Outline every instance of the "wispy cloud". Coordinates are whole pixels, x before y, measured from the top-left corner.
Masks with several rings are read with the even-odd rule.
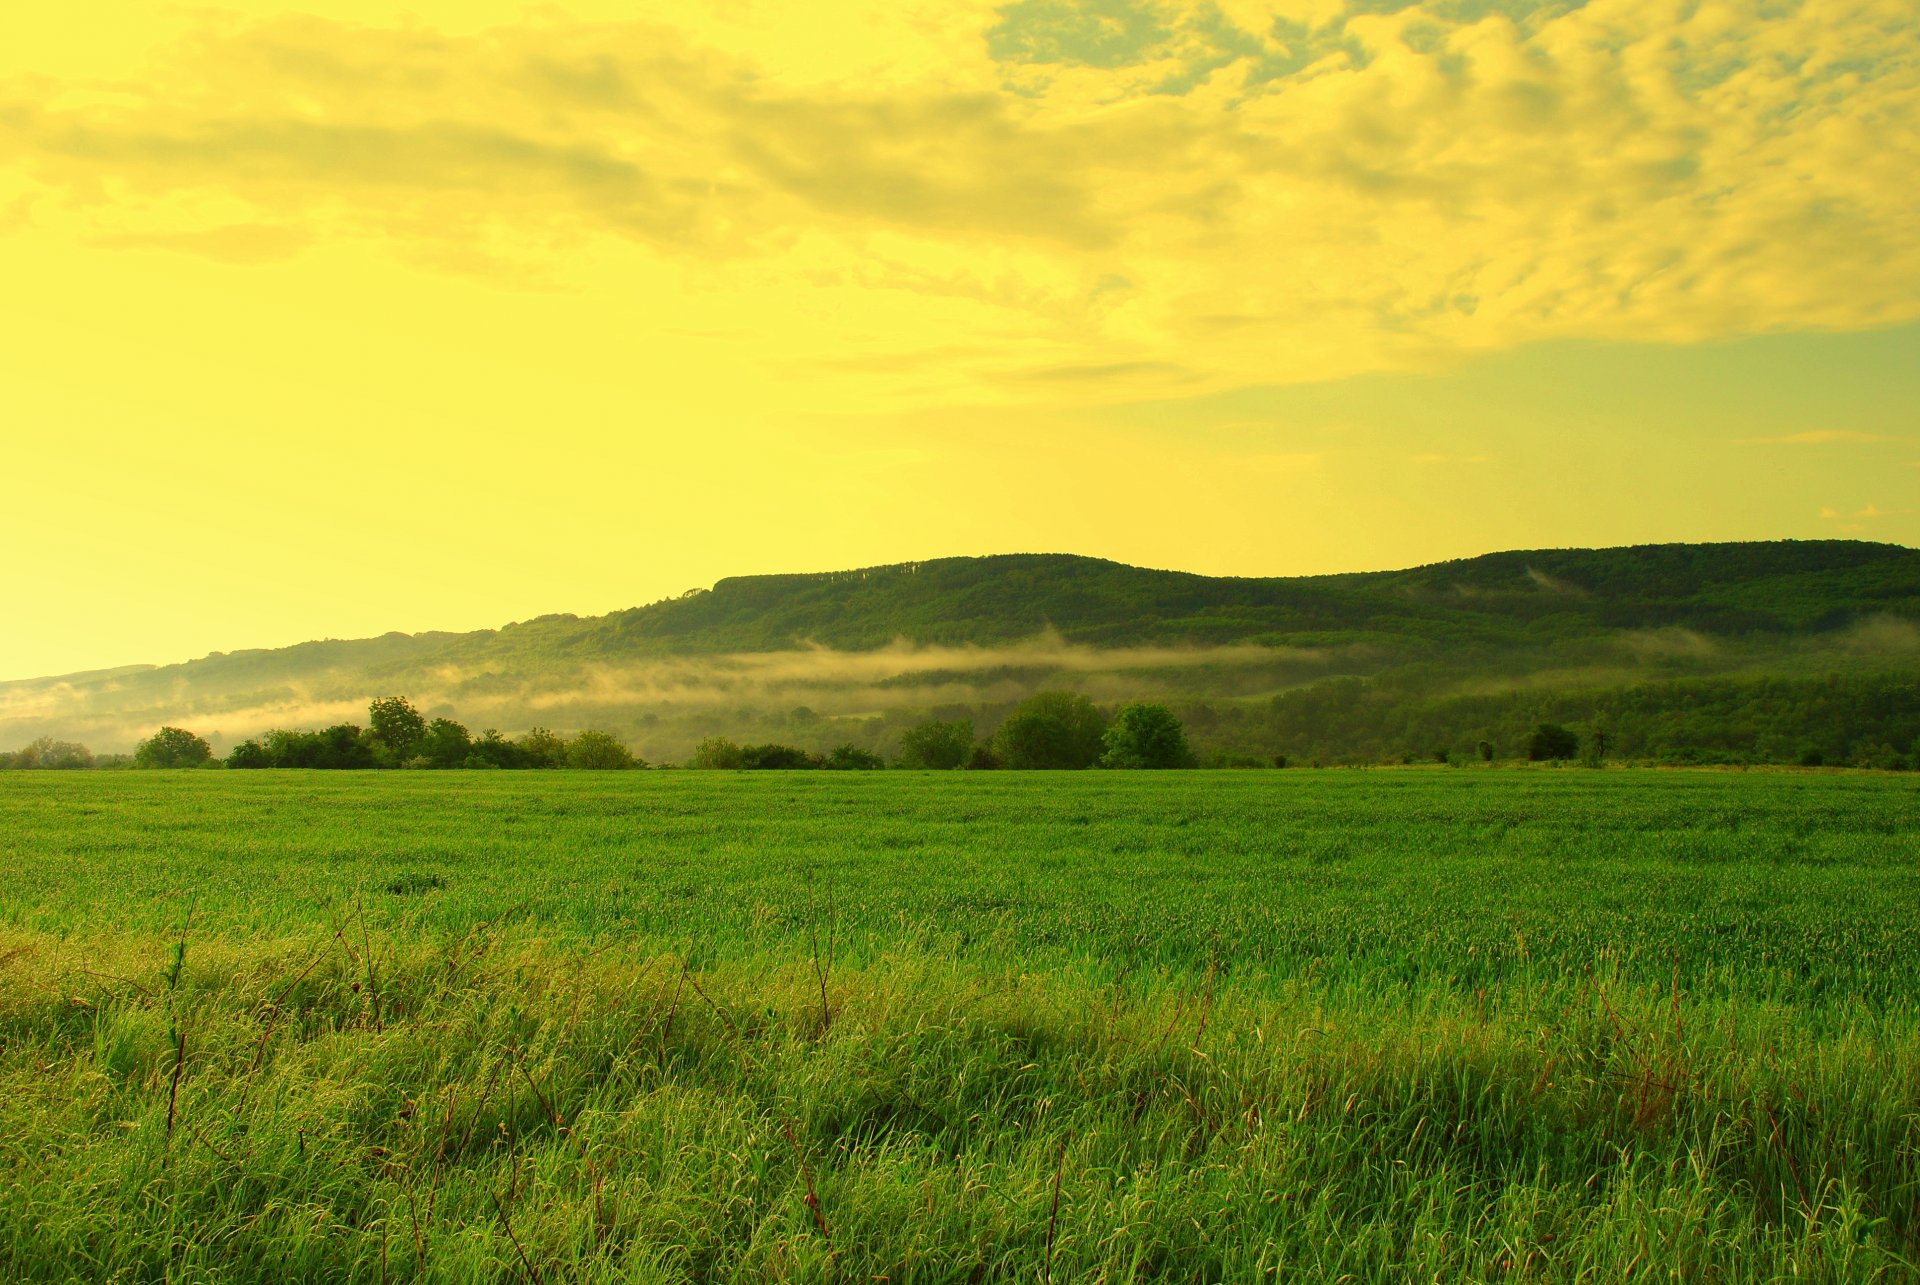
[[[1742,438],[1739,444],[1819,445],[1853,443],[1883,443],[1903,440],[1888,435],[1850,430],[1814,430],[1782,435]]]
[[[1773,5],[1424,0],[1404,5],[1022,0],[941,18],[952,59],[870,79],[811,79],[712,22],[592,24],[550,19],[470,34],[299,17],[209,22],[134,82],[109,87],[41,80],[0,85],[0,172],[80,241],[262,264],[325,243],[360,242],[405,261],[522,287],[590,241],[665,261],[752,265],[741,290],[857,290],[881,297],[914,348],[990,346],[998,352],[902,387],[1044,401],[1314,379],[1557,337],[1697,340],[1762,330],[1880,327],[1920,316],[1920,239],[1912,236],[1911,177],[1920,170],[1920,28],[1903,0]],[[824,27],[864,20],[829,4],[809,18]],[[1827,429],[1781,441],[1866,440]],[[821,381],[861,378],[816,362]]]

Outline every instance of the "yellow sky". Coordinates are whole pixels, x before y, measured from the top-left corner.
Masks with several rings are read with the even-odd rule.
[[[607,4],[544,7],[473,0],[206,7],[79,0],[0,14],[0,476],[10,535],[0,559],[0,678],[396,629],[473,628],[553,610],[608,611],[732,575],[1022,549],[1072,551],[1216,573],[1287,574],[1392,566],[1517,546],[1850,535],[1920,544],[1920,31],[1911,0],[1310,0]]]

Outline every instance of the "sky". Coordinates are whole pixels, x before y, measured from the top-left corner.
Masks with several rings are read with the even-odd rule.
[[[596,613],[650,602],[729,575],[834,569],[957,554],[1059,550],[1220,575],[1286,575],[1399,567],[1508,548],[1840,536],[1920,545],[1920,27],[1911,0],[1022,0],[517,4],[482,0],[235,5],[79,0],[0,13],[0,679],[335,637],[490,626],[553,611]]]

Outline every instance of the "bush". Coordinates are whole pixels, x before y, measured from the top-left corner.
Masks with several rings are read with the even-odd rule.
[[[1179,769],[1196,767],[1196,760],[1179,719],[1163,704],[1133,703],[1122,708],[1104,731],[1102,739],[1105,748],[1100,760],[1102,766],[1120,769]]]
[[[1065,691],[1046,691],[1030,697],[1011,712],[994,735],[993,752],[1002,765],[1014,769],[1078,770],[1092,767],[1104,754],[1105,719],[1085,696]]]
[[[934,719],[924,722],[909,729],[902,735],[900,751],[896,761],[899,767],[911,769],[950,770],[961,767],[968,759],[973,743],[973,726],[970,718],[947,721]]]
[[[136,748],[133,758],[136,767],[157,769],[198,767],[212,760],[212,749],[208,742],[192,732],[176,727],[162,727],[154,736],[143,742]]]

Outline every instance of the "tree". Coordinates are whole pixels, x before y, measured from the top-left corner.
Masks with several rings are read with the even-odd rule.
[[[1086,769],[1096,764],[1104,751],[1105,719],[1085,696],[1067,691],[1044,691],[1026,699],[1007,716],[993,737],[994,754],[1005,767],[1017,769]]]
[[[885,767],[884,760],[878,755],[849,744],[843,744],[830,751],[821,764],[823,768],[831,770],[879,770]]]
[[[740,746],[725,737],[709,737],[700,742],[689,762],[689,766],[697,769],[728,770],[738,769],[744,766],[743,752]]]
[[[273,765],[264,746],[258,740],[248,739],[235,746],[227,757],[226,764],[229,769],[264,769]]]
[[[770,770],[797,770],[815,768],[822,765],[805,751],[796,747],[774,744],[742,747],[740,766],[747,769]]]
[[[569,745],[567,753],[567,765],[572,768],[590,770],[622,770],[644,766],[620,739],[608,732],[589,729],[578,734]]]
[[[394,765],[402,764],[420,752],[417,748],[428,733],[428,724],[419,711],[400,695],[372,701],[369,706],[370,726],[368,734],[379,750],[382,758]]]
[[[1542,723],[1537,726],[1528,741],[1528,758],[1533,761],[1564,760],[1576,758],[1579,750],[1579,737],[1565,726],[1549,723]]]
[[[496,729],[485,729],[480,737],[472,741],[470,754],[463,766],[473,768],[519,769],[530,766],[526,752],[521,746],[507,739]]]
[[[1102,766],[1123,769],[1171,769],[1195,767],[1197,761],[1189,745],[1182,723],[1164,704],[1134,703],[1122,708],[1103,732],[1104,753],[1100,761]]]
[[[995,754],[990,744],[983,742],[973,746],[964,765],[966,770],[997,770],[1003,766]]]
[[[932,719],[910,728],[902,735],[897,765],[909,769],[951,770],[961,767],[966,761],[974,743],[972,720],[968,719],[947,721]]]
[[[523,755],[527,767],[538,769],[552,769],[567,766],[568,745],[562,737],[543,727],[535,727],[514,742]]]
[[[1483,739],[1478,742],[1476,747],[1479,758],[1484,762],[1492,762],[1494,754],[1494,749],[1491,742]]]
[[[162,727],[154,736],[141,743],[135,750],[134,763],[139,768],[189,768],[202,766],[212,758],[212,749],[208,742],[192,732],[176,727]]]
[[[453,768],[462,766],[471,753],[472,743],[469,731],[460,723],[444,718],[435,718],[427,726],[424,734],[414,745],[413,759],[424,759],[428,765],[437,768]]]
[[[94,765],[94,757],[89,749],[81,744],[41,736],[14,754],[14,767],[20,769],[61,770],[76,770],[90,768]]]

